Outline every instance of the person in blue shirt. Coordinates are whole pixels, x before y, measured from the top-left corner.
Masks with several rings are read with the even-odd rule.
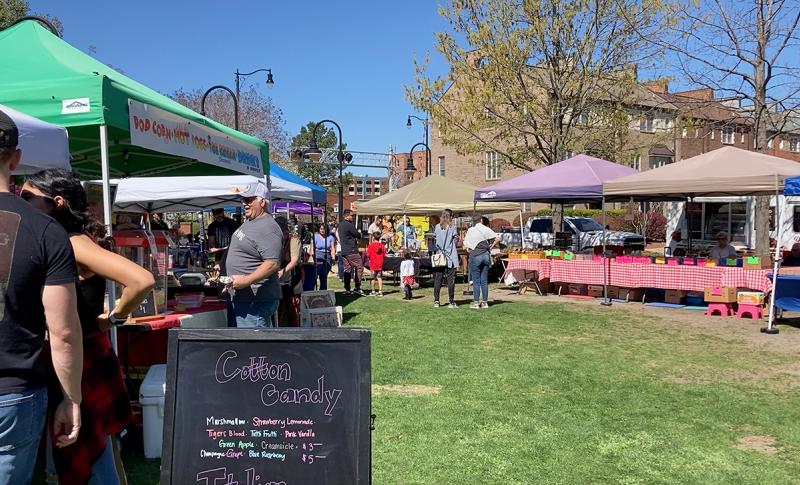
[[[332,266],[332,262],[337,258],[336,238],[328,233],[328,226],[325,224],[320,225],[318,233],[314,235],[313,245],[315,256],[317,272],[319,279],[319,290],[327,290],[327,282],[328,274]]]
[[[434,248],[434,252],[441,253],[445,255],[447,263],[446,267],[434,268],[434,307],[438,308],[440,305],[440,294],[443,278],[447,279],[447,285],[449,301],[448,308],[457,308],[455,301],[455,280],[456,270],[459,265],[459,260],[457,252],[457,243],[458,233],[452,218],[453,212],[449,209],[445,209],[441,215],[440,221],[434,228],[435,239]]]
[[[402,235],[402,246],[405,247],[414,246],[416,241],[416,230],[413,225],[410,224],[408,216],[403,216],[403,222],[396,227],[396,232]],[[410,242],[414,240],[414,243]]]

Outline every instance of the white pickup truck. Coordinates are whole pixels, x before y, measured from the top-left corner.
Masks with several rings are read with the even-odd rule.
[[[581,217],[565,216],[564,221],[564,231],[572,233],[573,251],[580,251],[602,245],[603,228],[599,223],[588,217]],[[530,217],[526,224],[526,231],[525,238],[528,244],[538,247],[547,247],[553,245],[553,236],[552,217],[548,216]],[[625,252],[639,251],[644,250],[644,239],[640,234],[618,231],[606,231],[606,245],[623,247]]]

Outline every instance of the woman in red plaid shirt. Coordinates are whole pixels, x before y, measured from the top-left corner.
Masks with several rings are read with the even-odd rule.
[[[94,235],[103,230],[101,225],[91,220],[87,210],[86,194],[78,178],[71,173],[60,169],[51,169],[36,173],[27,179],[20,196],[39,209],[56,219],[68,232],[75,256],[80,278],[77,284],[77,307],[83,333],[84,360],[83,364],[81,416],[82,423],[77,442],[62,448],[53,445],[52,451],[60,485],[96,483],[115,485],[120,483],[120,473],[116,468],[112,439],[130,424],[132,417],[129,398],[118,359],[112,348],[108,332],[111,326],[122,324],[153,287],[154,281],[152,274],[124,257],[100,247]],[[104,313],[106,280],[111,280],[125,287],[112,312]],[[56,379],[51,379],[49,403],[59,403],[60,397]]]

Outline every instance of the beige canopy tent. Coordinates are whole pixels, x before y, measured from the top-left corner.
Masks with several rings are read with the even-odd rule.
[[[776,220],[780,221],[780,195],[783,191],[786,178],[800,174],[800,163],[782,158],[732,147],[725,147],[652,170],[603,183],[604,200],[685,200],[696,197],[776,195]],[[777,333],[777,329],[773,327],[775,292],[772,290],[768,326],[761,329],[767,333]],[[775,287],[780,259],[780,244],[776,244],[773,274],[773,288]],[[782,224],[776,224],[776,240],[780,242]]]
[[[474,210],[479,213],[490,213],[519,210],[519,203],[479,202],[474,201],[476,187],[466,183],[436,175],[431,175],[397,190],[359,205],[357,211],[359,216],[389,214],[420,215],[434,214],[448,208],[457,213],[470,213]]]
[[[603,194],[606,200],[685,200],[691,197],[773,195],[782,191],[785,178],[800,174],[800,163],[777,157],[732,147],[724,147],[716,150],[658,168],[603,183]]]

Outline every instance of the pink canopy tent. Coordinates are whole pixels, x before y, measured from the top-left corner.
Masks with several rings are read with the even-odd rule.
[[[635,169],[605,160],[585,155],[578,155],[566,160],[475,191],[475,201],[508,201],[558,203],[563,204],[601,201],[603,194],[603,183],[637,173]]]

